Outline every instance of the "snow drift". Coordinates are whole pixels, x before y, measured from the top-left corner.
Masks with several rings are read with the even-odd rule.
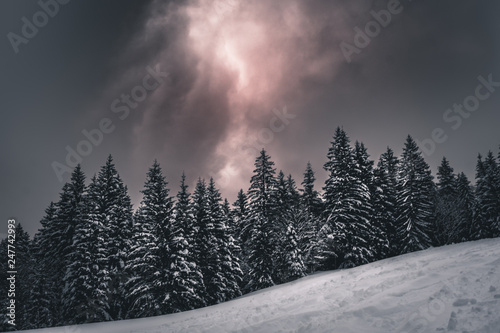
[[[256,332],[268,333],[273,332],[381,332],[473,332],[500,333],[500,238],[496,238],[430,249],[380,261],[351,269],[318,273],[293,282],[255,292],[225,303],[187,312],[157,317],[28,331],[23,332],[84,333],[137,333]]]

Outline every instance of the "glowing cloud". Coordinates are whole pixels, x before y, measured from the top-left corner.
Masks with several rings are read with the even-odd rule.
[[[193,171],[197,175],[212,176],[227,190],[234,192],[248,182],[248,176],[253,164],[254,150],[244,149],[272,116],[271,109],[286,106],[298,113],[316,91],[311,86],[310,82],[325,83],[332,80],[339,65],[343,60],[337,50],[339,35],[346,29],[341,28],[342,11],[332,6],[326,6],[320,1],[303,2],[298,0],[282,1],[197,0],[178,4],[157,1],[152,3],[149,17],[142,32],[138,33],[128,53],[131,59],[138,58],[161,64],[172,74],[172,84],[161,89],[144,112],[142,122],[136,126],[136,154],[145,156],[154,155],[180,156],[179,163],[196,166],[183,165],[186,171]],[[173,145],[169,142],[184,142],[183,148]],[[182,148],[188,150],[195,158],[181,152]],[[147,56],[140,56],[141,50],[147,50]]]

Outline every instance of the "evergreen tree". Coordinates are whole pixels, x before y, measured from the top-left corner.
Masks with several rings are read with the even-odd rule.
[[[55,296],[50,294],[51,289],[49,277],[50,275],[42,269],[44,268],[39,259],[40,250],[37,243],[34,239],[30,245],[30,250],[31,254],[29,262],[27,264],[31,269],[30,275],[27,281],[29,287],[29,291],[27,309],[28,316],[24,326],[25,329],[33,329],[49,327],[53,326],[52,317],[51,304],[53,304],[53,297]]]
[[[441,164],[438,168],[437,176],[438,180],[436,196],[436,212],[435,225],[434,229],[436,233],[435,238],[438,246],[442,245],[451,244],[459,241],[461,230],[460,232],[459,215],[459,205],[457,193],[456,178],[454,171],[446,158],[443,158]]]
[[[319,247],[318,242],[318,235],[319,231],[322,226],[322,202],[318,192],[314,188],[315,174],[310,163],[308,161],[301,185],[304,187],[298,191],[301,191],[299,211],[297,215],[297,221],[295,224],[298,228],[297,232],[302,236],[298,239],[299,244],[299,248],[302,252],[304,262],[309,272],[315,271],[319,264],[318,259],[317,261]]]
[[[75,230],[78,224],[85,218],[85,205],[84,201],[85,191],[85,176],[81,169],[80,165],[77,165],[73,171],[71,176],[71,180],[63,186],[59,201],[51,205],[47,211],[45,218],[41,221],[42,227],[37,235],[36,244],[37,253],[35,255],[39,261],[41,266],[41,273],[47,276],[48,289],[51,296],[51,316],[47,321],[56,324],[66,324],[72,318],[65,315],[65,307],[63,303],[65,274],[72,261],[70,255],[75,251],[74,244],[74,240]]]
[[[54,226],[57,209],[55,204],[51,202],[45,211],[45,215],[40,221],[42,228],[36,233],[32,242],[32,249],[33,257],[37,264],[35,273],[37,282],[33,287],[32,292],[33,301],[32,305],[37,307],[38,313],[43,314],[40,320],[34,318],[34,322],[38,322],[37,328],[50,327],[56,325],[58,312],[55,306],[59,301],[57,298],[61,298],[56,289],[60,286],[55,284],[50,270],[52,266],[50,260],[54,258],[49,258],[44,250],[43,241],[47,247],[47,237],[50,233],[50,229]],[[35,311],[30,311],[30,313],[35,313]]]
[[[374,178],[372,198],[373,212],[373,224],[377,226],[381,233],[382,238],[386,240],[386,244],[379,244],[383,245],[377,249],[377,258],[381,259],[394,256],[398,254],[399,246],[396,230],[396,215],[397,196],[396,192],[398,159],[394,154],[391,148],[388,147],[386,152],[381,155],[377,167],[374,171]]]
[[[373,166],[374,162],[371,160],[366,148],[363,143],[356,141],[354,149],[354,157],[355,163],[354,174],[360,183],[360,194],[359,209],[366,222],[360,227],[361,235],[364,239],[366,248],[371,252],[366,259],[370,261],[385,258],[390,250],[389,242],[387,234],[386,227],[377,223],[375,217],[374,204],[376,188],[374,177],[374,170]]]
[[[98,175],[93,177],[86,196],[86,203],[88,210],[85,220],[79,224],[75,233],[74,250],[70,255],[72,262],[67,271],[65,293],[69,295],[64,298],[66,303],[65,309],[71,314],[77,312],[75,316],[67,316],[75,319],[75,323],[90,322],[123,319],[125,314],[126,297],[124,287],[127,278],[125,274],[125,267],[131,243],[132,229],[132,208],[126,187],[119,176],[113,163],[113,159],[110,155],[105,164],[101,169]]]
[[[426,249],[432,245],[431,236],[434,213],[434,206],[433,201],[435,189],[431,172],[428,165],[423,158],[415,141],[408,135],[405,145],[398,172],[398,186],[397,215],[397,229],[399,237],[401,241],[400,253],[406,253]]]
[[[263,148],[260,154],[255,161],[255,167],[254,174],[251,179],[251,184],[248,193],[248,214],[243,233],[250,235],[246,245],[248,248],[248,264],[250,268],[249,275],[250,280],[247,287],[251,290],[256,290],[268,287],[274,285],[277,272],[275,271],[276,235],[276,206],[274,201],[276,188],[276,184],[274,163]]]
[[[170,222],[173,204],[166,181],[159,164],[156,160],[148,172],[144,188],[141,192],[144,196],[136,214],[131,251],[127,263],[126,271],[130,278],[126,283],[127,295],[132,305],[127,317],[133,318],[153,316],[167,313],[164,307],[165,301],[168,297],[167,281],[169,268],[171,232]]]
[[[109,313],[108,292],[108,286],[109,280],[105,264],[106,255],[102,245],[104,236],[103,233],[104,227],[96,215],[93,210],[98,210],[96,206],[86,195],[84,209],[82,212],[83,218],[76,224],[72,251],[68,256],[71,263],[68,265],[64,279],[64,287],[62,300],[63,304],[63,315],[66,319],[65,324],[70,325],[111,320]],[[91,179],[94,185],[97,180],[95,176]]]
[[[458,237],[458,241],[463,242],[468,241],[473,239],[473,222],[475,199],[473,190],[471,185],[466,175],[462,172],[457,176],[456,187],[458,206],[459,230]]]
[[[188,187],[185,183],[185,176],[183,173],[181,181],[180,188],[178,193],[171,224],[170,259],[170,267],[168,270],[169,275],[167,279],[168,283],[169,297],[168,301],[169,307],[168,312],[178,312],[198,308],[206,305],[205,301],[202,297],[205,292],[205,288],[203,280],[203,276],[196,262],[194,255],[195,234],[194,225],[194,217],[191,210],[190,195],[188,191]]]
[[[216,247],[216,251],[214,261],[214,265],[217,269],[217,277],[212,279],[211,283],[208,287],[218,291],[214,293],[215,302],[218,303],[226,301],[241,295],[240,284],[242,280],[242,273],[237,256],[232,252],[238,250],[237,246],[232,236],[227,224],[228,218],[221,204],[222,199],[218,189],[216,188],[213,178],[211,178],[207,190],[207,206],[209,219],[213,225],[213,235]]]
[[[339,267],[352,267],[370,262],[374,258],[374,254],[370,248],[370,241],[373,240],[375,234],[370,232],[370,219],[372,210],[371,203],[371,196],[369,186],[366,182],[369,178],[364,167],[370,163],[364,160],[364,148],[359,145],[357,151],[353,151],[349,144],[350,140],[343,129],[337,128],[332,144],[327,155],[328,159],[324,166],[325,170],[330,174],[325,183],[325,210],[326,222],[321,231],[323,259],[327,269]]]
[[[477,202],[475,209],[473,238],[476,239],[490,238],[498,236],[498,229],[497,224],[499,219],[500,201],[499,195],[500,190],[497,186],[498,182],[497,178],[498,172],[498,166],[492,153],[490,151],[486,158],[483,162],[481,154],[478,158],[476,170],[476,189],[475,193]]]
[[[242,279],[241,286],[246,286],[250,281],[249,274],[250,270],[250,266],[248,265],[249,249],[248,243],[251,236],[250,234],[251,228],[246,226],[250,219],[248,217],[248,203],[247,196],[241,188],[237,195],[237,199],[233,204],[233,208],[232,212],[234,229],[233,234],[235,239],[235,243],[237,247],[234,252],[238,257],[240,261],[240,267],[243,274]]]
[[[277,269],[274,279],[274,283],[282,283],[294,280],[305,275],[306,269],[303,261],[301,245],[306,242],[305,238],[310,236],[307,226],[303,222],[303,213],[300,206],[300,197],[294,180],[290,174],[286,179],[284,173],[280,171],[277,178],[274,203],[276,206],[274,219],[276,222],[275,228],[276,240],[276,245],[275,264]]]

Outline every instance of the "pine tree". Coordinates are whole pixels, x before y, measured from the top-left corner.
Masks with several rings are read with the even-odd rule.
[[[81,215],[84,216],[75,226],[74,239],[72,250],[68,257],[71,263],[68,265],[64,279],[64,287],[62,300],[65,320],[65,324],[70,325],[111,320],[109,313],[109,305],[107,297],[108,293],[108,274],[104,265],[106,256],[102,247],[103,239],[103,226],[99,219],[95,218],[96,214],[94,212],[97,208],[89,199],[86,195],[84,201],[84,208]],[[96,183],[96,177],[92,177],[92,184]]]
[[[38,253],[34,254],[40,262],[41,267],[41,273],[47,275],[49,292],[51,296],[51,315],[47,322],[55,324],[66,324],[72,318],[65,315],[65,307],[62,302],[64,293],[64,282],[66,271],[71,263],[70,254],[75,251],[74,244],[75,230],[78,224],[85,218],[85,205],[84,201],[85,191],[85,176],[81,169],[80,165],[77,165],[73,171],[71,176],[71,180],[63,186],[59,201],[51,205],[46,212],[46,217],[41,221],[42,228],[37,235],[36,246]]]
[[[396,213],[397,197],[396,193],[398,160],[389,146],[386,152],[381,155],[377,167],[374,171],[374,180],[372,197],[373,213],[373,224],[377,226],[386,242],[387,246],[384,243],[377,251],[377,258],[381,259],[394,256],[398,254],[399,246],[396,230]]]
[[[483,162],[481,154],[478,158],[476,170],[476,189],[475,193],[477,202],[476,203],[474,221],[474,239],[479,239],[496,237],[499,233],[498,225],[500,205],[500,189],[497,187],[498,183],[498,170],[499,168],[493,155],[490,151],[485,160]]]
[[[435,225],[434,230],[437,232],[435,238],[438,246],[442,245],[451,244],[459,241],[461,230],[460,232],[459,215],[459,205],[457,191],[456,176],[453,169],[446,158],[443,158],[441,164],[438,168],[437,176],[438,180],[436,196],[436,212]]]
[[[73,323],[91,322],[121,319],[125,318],[126,298],[124,287],[127,278],[124,272],[132,236],[132,207],[126,188],[116,170],[110,155],[105,164],[101,169],[98,175],[93,177],[89,186],[85,202],[88,210],[84,221],[80,223],[75,233],[74,250],[70,255],[72,262],[67,271],[66,275],[65,300],[67,304],[64,308],[69,311],[68,318],[75,318]]]
[[[59,286],[54,283],[50,269],[52,268],[51,261],[54,258],[50,258],[44,250],[42,245],[45,240],[46,247],[47,245],[48,235],[50,235],[50,229],[54,226],[56,217],[57,210],[56,205],[51,201],[49,205],[46,209],[44,217],[40,221],[42,227],[35,235],[32,244],[33,257],[37,263],[36,272],[38,281],[43,284],[43,288],[44,294],[40,293],[39,295],[40,299],[33,295],[33,302],[36,303],[40,302],[40,308],[37,310],[44,314],[40,321],[38,321],[38,328],[54,326],[57,322],[57,315],[58,311],[55,307],[61,297],[56,291]],[[44,306],[47,307],[43,309],[41,303],[45,303]]]
[[[405,145],[398,172],[397,228],[400,241],[401,239],[400,253],[406,253],[426,249],[432,245],[431,235],[434,215],[434,206],[433,201],[435,189],[431,172],[428,165],[423,158],[415,141],[408,135]]]
[[[303,176],[304,176],[302,183],[303,188],[299,190],[301,192],[299,210],[297,217],[297,222],[294,224],[298,226],[298,233],[302,235],[299,239],[299,248],[302,252],[304,262],[309,272],[315,271],[319,264],[317,259],[319,247],[318,244],[318,235],[319,231],[322,226],[322,202],[319,193],[314,189],[315,175],[310,162],[308,162]]]
[[[33,329],[49,327],[53,326],[51,307],[54,295],[50,294],[51,289],[49,277],[49,272],[45,272],[38,255],[41,251],[37,242],[33,240],[30,245],[30,251],[31,253],[30,260],[27,264],[31,267],[31,272],[28,279],[29,291],[27,309],[28,317],[24,326],[27,329]]]
[[[194,217],[191,210],[190,195],[188,191],[188,187],[185,183],[185,176],[183,173],[181,181],[180,188],[178,193],[171,224],[170,259],[170,267],[168,271],[168,283],[169,297],[168,301],[169,307],[168,312],[178,312],[198,308],[206,305],[206,301],[202,298],[205,293],[205,288],[203,280],[203,276],[199,268],[196,264],[196,259],[194,256],[195,235],[194,222]]]
[[[164,305],[169,291],[167,287],[170,253],[171,231],[170,222],[173,204],[166,181],[159,164],[156,160],[148,172],[144,188],[141,192],[143,196],[141,204],[136,213],[132,245],[126,268],[127,274],[130,278],[126,283],[127,295],[132,306],[128,312],[128,318],[135,318],[159,315],[167,313]]]
[[[213,223],[213,234],[216,245],[216,256],[214,261],[218,271],[218,276],[211,280],[214,290],[218,290],[215,294],[215,302],[218,303],[226,301],[241,295],[240,284],[242,280],[242,272],[239,264],[239,260],[233,251],[238,251],[237,246],[227,225],[228,217],[224,211],[221,203],[222,199],[218,189],[216,187],[213,178],[211,178],[207,189],[207,204],[209,220]]]
[[[276,188],[276,184],[274,163],[263,148],[260,154],[255,161],[255,167],[254,174],[251,179],[251,184],[248,193],[248,214],[243,233],[250,235],[246,245],[248,248],[248,264],[250,268],[249,275],[250,280],[247,288],[250,290],[256,290],[268,287],[274,285],[277,273],[275,270],[275,259],[274,255],[276,251],[275,243],[276,237],[275,231],[277,226],[274,219],[276,215],[276,206],[274,201]]]
[[[458,240],[459,242],[463,242],[468,241],[473,239],[473,223],[474,209],[475,199],[473,190],[471,185],[466,175],[462,172],[457,176],[456,187],[458,206],[459,229]]]
[[[241,286],[246,286],[250,281],[250,266],[248,265],[249,249],[248,243],[251,236],[250,234],[251,228],[246,226],[250,219],[248,217],[248,203],[247,196],[241,188],[237,195],[237,199],[233,204],[232,212],[234,229],[233,232],[236,248],[234,252],[238,257],[240,262],[240,267],[243,274],[242,279]]]
[[[277,239],[276,246],[275,263],[277,270],[274,279],[274,283],[281,283],[288,282],[305,275],[306,269],[303,261],[301,245],[306,242],[306,237],[310,236],[306,226],[301,219],[303,214],[301,211],[299,193],[296,187],[295,182],[291,175],[285,178],[284,173],[280,171],[277,178],[276,187],[274,194],[275,215],[274,220],[276,221],[275,232]]]
[[[302,277],[306,275],[306,267],[303,261],[302,256],[302,251],[300,250],[298,242],[299,242],[297,234],[294,226],[291,222],[290,224],[288,224],[285,236],[283,249],[285,258],[285,263],[283,275],[283,282],[287,282],[295,280]]]
[[[370,233],[371,197],[369,186],[366,182],[369,177],[366,173],[365,166],[370,164],[364,160],[364,147],[358,145],[357,151],[353,151],[349,144],[350,140],[343,129],[337,128],[332,144],[327,155],[328,159],[324,166],[325,170],[330,174],[325,183],[325,210],[326,222],[321,231],[323,260],[327,269],[339,267],[352,267],[370,262],[374,258],[374,254],[370,249],[370,242],[375,235]]]
[[[374,203],[374,199],[376,188],[375,186],[373,162],[370,158],[366,148],[362,142],[355,141],[354,154],[355,167],[353,171],[359,182],[360,189],[358,190],[360,194],[359,199],[358,209],[365,222],[359,226],[360,232],[360,236],[365,240],[354,246],[359,246],[363,243],[366,248],[365,252],[370,254],[364,259],[370,261],[385,258],[390,249],[387,234],[385,227],[377,223],[375,218]]]

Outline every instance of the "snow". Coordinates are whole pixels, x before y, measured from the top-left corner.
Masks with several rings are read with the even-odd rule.
[[[372,332],[376,333],[399,332],[459,332],[500,333],[500,238],[496,238],[430,249],[380,261],[351,269],[317,273],[293,282],[261,290],[222,304],[182,313],[141,319],[63,327],[23,332],[52,333],[143,333],[250,332],[270,333],[275,332]]]

